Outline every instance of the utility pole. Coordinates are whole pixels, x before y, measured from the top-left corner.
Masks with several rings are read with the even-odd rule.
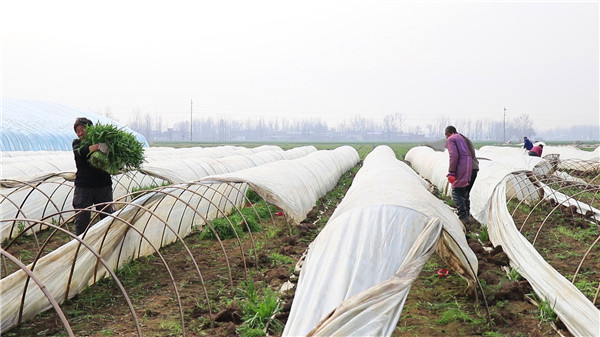
[[[506,143],[506,110],[507,110],[504,106],[504,112],[503,129],[503,143]]]
[[[190,100],[190,142],[192,142],[193,138],[192,139],[193,132],[192,134],[193,129],[192,131],[193,120],[192,118],[193,106],[193,102],[194,101]]]

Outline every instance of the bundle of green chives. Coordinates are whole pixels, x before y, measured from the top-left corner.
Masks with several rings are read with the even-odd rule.
[[[82,140],[81,147],[88,146],[95,144],[104,143],[108,144],[108,153],[105,154],[100,151],[95,151],[89,155],[89,161],[92,166],[103,170],[112,175],[118,174],[121,170],[125,171],[133,169],[139,169],[144,160],[143,155],[143,144],[136,139],[134,135],[112,125],[97,123],[97,124],[86,127],[86,135]]]

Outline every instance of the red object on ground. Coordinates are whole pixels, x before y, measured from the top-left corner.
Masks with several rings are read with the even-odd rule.
[[[450,272],[446,269],[442,268],[437,271],[437,273],[439,276],[441,278],[448,275],[449,273]]]
[[[283,216],[283,212],[279,212],[275,213],[275,214],[279,216]]]

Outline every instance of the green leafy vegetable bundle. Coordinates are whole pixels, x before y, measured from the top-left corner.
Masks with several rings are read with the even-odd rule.
[[[108,144],[108,153],[105,154],[100,151],[95,151],[89,155],[89,161],[92,166],[103,170],[112,175],[118,174],[120,170],[139,169],[144,160],[143,155],[143,144],[136,139],[134,135],[116,127],[114,125],[97,123],[97,124],[86,127],[86,135],[82,140],[81,147],[102,143]]]

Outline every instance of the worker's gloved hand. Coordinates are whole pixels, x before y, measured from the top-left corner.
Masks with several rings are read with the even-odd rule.
[[[98,146],[98,150],[103,153],[106,154],[108,151],[108,147],[107,143],[99,143]]]
[[[455,182],[456,178],[456,174],[452,173],[448,173],[450,174],[447,174],[447,178],[448,180],[451,184]]]

